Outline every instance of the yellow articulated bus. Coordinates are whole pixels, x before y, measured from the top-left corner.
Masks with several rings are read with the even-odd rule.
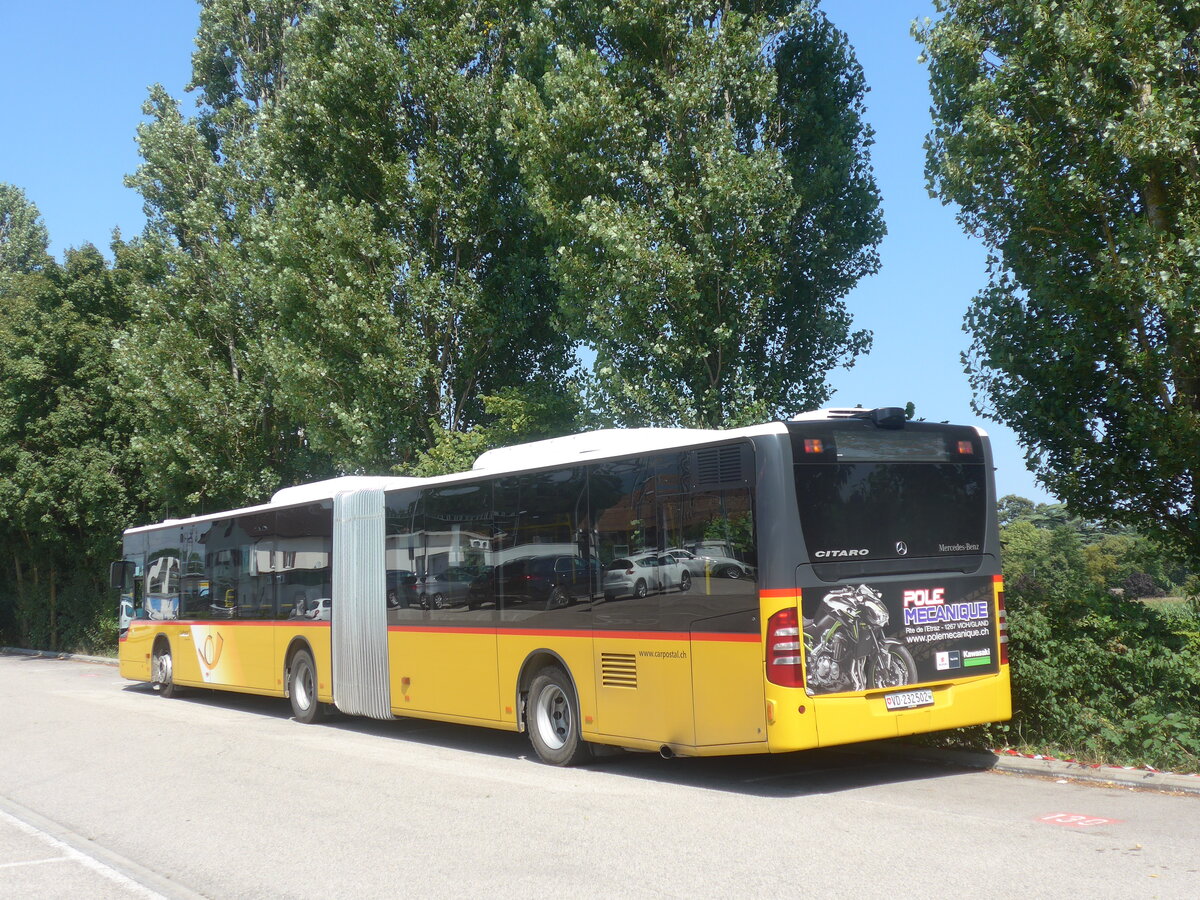
[[[329,709],[384,719],[411,716],[527,732],[538,757],[554,765],[578,764],[599,744],[688,756],[792,751],[1002,720],[1010,716],[1010,684],[991,453],[987,437],[974,427],[908,422],[900,409],[826,411],[737,430],[646,429],[601,431],[489,451],[467,472],[428,479],[351,477],[285,489],[261,506],[130,529],[111,577],[122,595],[121,674],[170,696],[182,688],[212,688],[288,697],[297,720],[310,723]]]

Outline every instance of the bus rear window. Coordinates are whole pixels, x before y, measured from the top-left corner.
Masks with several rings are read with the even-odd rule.
[[[824,428],[819,432],[793,430],[795,487],[802,528],[812,565],[841,564],[875,560],[910,560],[981,555],[987,519],[987,480],[977,436],[965,428],[919,426],[891,432],[850,422],[843,427]]]

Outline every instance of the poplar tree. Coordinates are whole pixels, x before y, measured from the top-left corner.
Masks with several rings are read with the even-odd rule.
[[[142,275],[137,317],[120,350],[127,386],[144,412],[139,446],[163,492],[177,508],[258,500],[280,484],[333,474],[405,466],[442,436],[489,423],[488,395],[514,403],[537,430],[558,426],[574,412],[562,379],[571,362],[568,338],[554,323],[555,296],[515,164],[496,134],[503,83],[512,71],[522,6],[337,0],[321,4],[205,0],[193,64],[199,114],[188,118],[162,89],[153,90],[139,138],[145,162],[129,182],[145,196],[151,224],[123,261]]]
[[[1080,516],[1126,523],[1151,532],[1200,559],[1200,515],[1195,488],[1200,459],[1200,312],[1196,292],[1200,270],[1200,116],[1200,58],[1197,54],[1200,3],[1147,0],[941,0],[938,19],[915,30],[929,63],[934,123],[928,142],[927,172],[932,189],[946,202],[958,205],[960,222],[990,247],[989,281],[975,298],[965,323],[973,342],[965,357],[979,412],[1014,428],[1040,481]]]
[[[595,351],[598,403],[603,416],[619,424],[742,424],[818,406],[830,395],[826,374],[869,347],[869,334],[853,330],[843,298],[860,277],[877,270],[876,246],[884,231],[867,153],[872,133],[863,120],[865,83],[847,41],[812,4],[681,2],[677,0],[621,0],[602,6],[551,2],[529,32],[544,48],[546,73],[513,82],[505,132],[517,148],[534,201],[552,236],[552,266],[573,335]]]

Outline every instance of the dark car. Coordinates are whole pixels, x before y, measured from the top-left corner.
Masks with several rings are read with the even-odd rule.
[[[478,566],[451,566],[443,571],[425,576],[421,583],[421,606],[431,609],[440,609],[463,606],[468,603],[471,585],[481,578],[485,578],[491,572],[490,567]]]
[[[478,578],[471,584],[468,596],[469,605],[474,608],[490,603],[507,608],[553,609],[568,606],[582,599],[590,599],[599,582],[599,570],[595,563],[576,557],[557,555],[519,557],[496,566],[490,574]]]
[[[388,609],[415,608],[420,607],[418,587],[418,578],[414,572],[407,570],[390,570],[386,572],[387,604]]]

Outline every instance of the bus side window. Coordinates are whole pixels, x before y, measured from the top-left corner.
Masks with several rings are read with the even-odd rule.
[[[328,504],[311,504],[306,506],[282,509],[276,513],[274,538],[270,556],[275,589],[274,618],[281,619],[301,617],[318,618],[326,615],[328,599],[331,595],[332,509]]]
[[[668,553],[673,553],[679,566],[687,569],[691,577],[691,591],[712,595],[743,597],[757,592],[757,548],[754,530],[752,492],[747,487],[734,487],[724,490],[692,491],[664,499],[664,516],[669,536]]]

